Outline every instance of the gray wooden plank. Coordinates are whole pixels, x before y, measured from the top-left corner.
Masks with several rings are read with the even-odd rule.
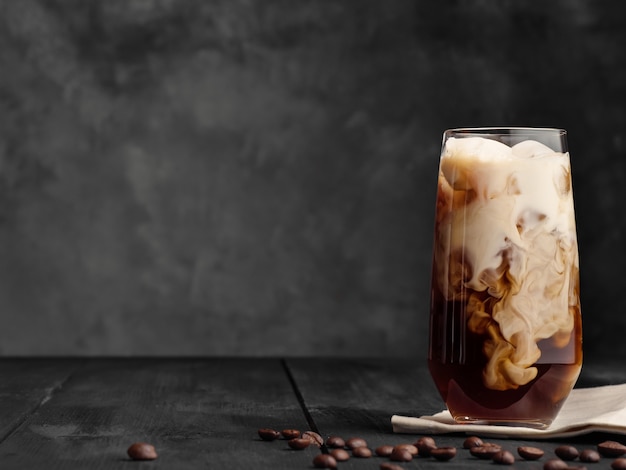
[[[309,413],[322,436],[338,435],[346,439],[357,436],[366,439],[372,449],[380,445],[415,442],[420,435],[403,435],[393,434],[389,418],[394,414],[420,416],[441,411],[445,406],[433,384],[424,361],[367,359],[342,360],[341,359],[289,359],[287,364]],[[543,448],[547,455],[539,462],[516,461],[515,468],[540,468],[548,458],[555,457],[554,448],[567,442],[580,449],[591,448],[607,438],[625,442],[624,437],[596,433],[567,440],[557,440],[549,442],[508,439],[489,439],[490,443],[495,441],[515,454],[518,446],[527,445]],[[457,446],[458,456],[449,464],[457,468],[493,468],[493,462],[479,460],[471,456],[468,451],[461,449],[463,441],[467,436],[463,434],[433,435],[439,446]],[[589,364],[580,381],[586,386],[614,383],[624,376],[621,364]],[[375,468],[386,459],[375,457],[365,463],[359,458],[341,464],[341,469],[356,469]],[[411,463],[410,468],[440,468],[441,464],[433,459],[417,458]],[[603,459],[603,463],[608,465],[611,460]]]
[[[382,359],[365,359],[299,358],[287,360],[287,364],[307,407],[319,429],[326,434],[339,434],[346,436],[352,433],[361,432],[377,439],[389,438],[392,431],[390,421],[392,414],[401,414],[420,415],[442,410],[444,405],[427,373],[426,365],[404,360]]]
[[[307,429],[307,423],[280,360],[274,359],[131,359],[89,360],[86,366],[72,376],[54,396],[30,416],[0,447],[0,459],[3,469],[54,468],[178,468],[307,468],[317,450],[291,451],[284,440],[264,443],[257,436],[257,428],[264,427]],[[126,448],[134,441],[148,441],[156,446],[159,458],[152,462],[132,462],[126,456]]]
[[[2,358],[0,364],[0,442],[4,441],[7,437],[11,435],[31,413],[53,396],[56,391],[60,389],[68,378],[80,365],[81,361],[74,359],[40,359]]]

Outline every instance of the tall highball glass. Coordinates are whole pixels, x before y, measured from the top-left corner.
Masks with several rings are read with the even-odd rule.
[[[544,128],[465,128],[445,130],[439,167],[431,287],[429,347],[429,369],[436,385],[451,414],[457,422],[514,425],[545,428],[552,422],[577,380],[582,364],[582,327],[579,294],[579,263],[569,155],[565,130]]]

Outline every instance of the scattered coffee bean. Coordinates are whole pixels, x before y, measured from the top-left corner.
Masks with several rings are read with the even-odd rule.
[[[282,437],[288,440],[298,438],[301,436],[301,432],[299,430],[293,429],[285,429],[281,431]]]
[[[502,465],[511,465],[515,462],[515,458],[513,454],[507,450],[503,450],[498,452],[493,456],[492,460],[496,463]]]
[[[560,458],[565,461],[571,461],[576,459],[579,455],[579,451],[575,447],[567,445],[562,445],[554,449],[555,454]]]
[[[268,441],[272,441],[278,439],[276,438],[280,437],[280,433],[277,431],[273,429],[269,428],[262,428],[258,430],[258,434],[262,440]]]
[[[302,450],[306,448],[310,445],[311,445],[311,440],[304,438],[293,438],[288,441],[288,446],[293,449],[296,450]]]
[[[395,448],[395,446],[392,452],[389,457],[392,461],[403,462],[410,462],[413,458],[410,452],[405,449],[399,448]]]
[[[395,448],[399,448],[407,450],[414,458],[419,452],[417,447],[411,444],[399,444],[395,446]]]
[[[383,457],[389,457],[391,454],[394,448],[394,446],[390,445],[384,445],[377,447],[375,450],[376,455]]]
[[[360,446],[362,447],[357,447],[352,450],[352,455],[358,458],[369,458],[372,456],[372,452],[368,447]]]
[[[313,460],[313,464],[315,468],[320,468],[337,469],[337,463],[336,459],[332,456],[328,454],[318,454]]]
[[[330,455],[331,455],[339,462],[341,462],[346,461],[350,459],[350,455],[346,450],[339,448],[335,448],[330,451]]]
[[[430,452],[437,447],[435,440],[431,437],[421,437],[414,444],[418,449],[419,456],[426,457],[430,456]]]
[[[402,466],[389,462],[384,462],[380,464],[380,470],[405,470]]]
[[[127,449],[127,453],[130,458],[134,460],[153,460],[157,458],[157,454],[155,449],[153,445],[147,443],[141,442],[135,442]]]
[[[347,440],[345,444],[348,448],[352,450],[358,447],[367,447],[367,443],[364,439],[356,437]]]
[[[455,457],[457,452],[455,447],[438,447],[430,451],[430,456],[434,457],[436,460],[443,461],[447,461]]]
[[[541,458],[544,454],[544,450],[534,447],[526,446],[522,446],[517,448],[519,456],[526,460],[537,460]]]
[[[465,439],[463,443],[463,448],[468,449],[470,449],[474,447],[478,447],[483,445],[483,442],[479,437],[475,436],[470,436]]]
[[[345,447],[345,443],[344,439],[338,436],[331,436],[327,438],[326,443],[327,446],[333,448],[341,448]]]
[[[302,434],[302,438],[308,439],[310,440],[312,444],[317,445],[315,446],[320,447],[323,445],[324,441],[322,437],[317,433],[312,431],[307,431],[303,433]]]
[[[483,443],[483,445],[469,448],[470,454],[480,459],[488,460],[486,459],[492,459],[495,454],[502,450],[500,445],[489,443]]]
[[[543,470],[563,470],[568,468],[568,464],[564,461],[560,459],[550,459],[544,463]]]
[[[614,470],[626,470],[626,458],[616,458],[611,464],[611,468]]]
[[[626,446],[618,442],[614,441],[605,441],[597,445],[597,449],[600,454],[606,457],[619,457],[626,454]]]
[[[592,463],[599,462],[600,460],[600,456],[598,452],[592,449],[583,449],[585,450],[581,451],[579,457],[580,461],[588,463]]]

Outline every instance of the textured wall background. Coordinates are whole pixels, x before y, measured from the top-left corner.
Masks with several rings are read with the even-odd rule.
[[[626,4],[619,0],[497,1],[249,0],[0,0],[0,354],[256,354],[425,355],[432,220],[438,155],[443,129],[458,126],[520,125],[565,127],[570,134],[581,256],[585,348],[588,357],[626,353],[621,331],[626,327],[624,209],[626,111],[622,103],[626,88]]]

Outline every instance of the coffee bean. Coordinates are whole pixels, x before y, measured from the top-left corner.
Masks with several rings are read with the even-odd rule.
[[[380,464],[380,470],[405,470],[402,466],[389,462],[384,462]]]
[[[304,438],[293,438],[288,441],[288,446],[293,449],[296,450],[302,450],[306,448],[310,445],[311,445],[311,440]]]
[[[372,456],[372,452],[368,447],[364,447],[362,445],[361,447],[357,447],[352,450],[352,455],[358,458],[369,458]]]
[[[392,452],[389,457],[391,460],[401,462],[410,462],[413,458],[410,452],[405,449],[399,448],[395,448],[395,446]]]
[[[399,448],[407,450],[414,458],[419,452],[417,447],[411,444],[400,444],[395,446],[395,448]]]
[[[600,457],[599,453],[592,449],[585,449],[580,453],[579,457],[580,461],[590,463],[600,462]]]
[[[626,470],[626,458],[616,458],[611,464],[611,468],[614,470]]]
[[[568,464],[562,460],[558,459],[550,459],[544,463],[543,470],[563,470],[568,468]]]
[[[515,458],[513,454],[508,451],[505,450],[497,452],[493,457],[492,460],[496,463],[502,465],[511,465],[515,462]]]
[[[606,457],[619,457],[626,454],[626,446],[618,442],[614,441],[605,441],[597,445],[597,449],[600,454]]]
[[[282,437],[288,440],[298,438],[301,436],[301,432],[299,430],[293,429],[285,429],[281,431]]]
[[[330,451],[330,455],[332,455],[338,462],[341,461],[346,461],[350,459],[350,455],[346,450],[339,448],[335,448]]]
[[[391,454],[394,448],[394,446],[390,445],[384,445],[377,447],[375,450],[376,455],[383,457],[389,457]]]
[[[579,455],[579,451],[575,447],[567,445],[563,445],[558,447],[554,449],[555,454],[563,460],[567,461],[571,461],[576,459]]]
[[[474,447],[478,447],[483,445],[483,442],[479,437],[475,436],[470,436],[465,439],[463,443],[463,448],[468,449],[470,449]]]
[[[518,447],[518,453],[523,459],[528,460],[536,460],[541,458],[544,454],[544,450],[534,447],[527,446]]]
[[[315,468],[320,468],[337,469],[337,463],[336,459],[332,456],[328,454],[318,454],[313,460],[313,464]]]
[[[331,436],[327,438],[326,443],[327,446],[333,448],[343,448],[345,445],[345,440],[338,436]]]
[[[475,447],[471,447],[469,450],[470,454],[480,459],[485,459],[483,460],[492,459],[495,454],[502,450],[500,446],[496,444],[484,443],[483,445]]]
[[[419,456],[426,457],[430,456],[430,452],[437,447],[435,440],[431,437],[421,437],[414,444],[418,449]]]
[[[258,434],[262,440],[268,441],[272,441],[278,439],[276,438],[280,437],[280,433],[277,431],[273,429],[269,428],[262,428],[258,430]]]
[[[436,460],[443,461],[448,461],[456,456],[457,451],[455,447],[438,447],[430,451],[430,456],[434,457]]]
[[[358,447],[367,447],[367,443],[364,439],[356,437],[347,440],[345,444],[348,448],[352,450]]]
[[[155,448],[150,444],[142,442],[135,442],[127,449],[127,453],[130,458],[134,460],[153,460],[157,458],[157,454]]]
[[[302,434],[302,438],[308,439],[310,440],[312,444],[317,445],[315,446],[320,447],[322,446],[324,442],[322,437],[317,433],[312,431],[307,431],[303,433]]]

